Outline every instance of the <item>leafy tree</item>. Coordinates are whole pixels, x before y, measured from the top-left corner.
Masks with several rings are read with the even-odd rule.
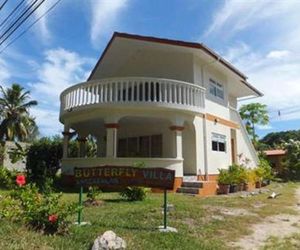
[[[0,88],[0,92],[2,96],[0,98],[0,111],[1,109],[0,118],[0,140],[13,140],[24,141],[28,140],[32,136],[37,134],[37,126],[34,118],[30,116],[29,111],[30,107],[37,105],[37,101],[33,100],[30,100],[30,92],[25,90],[18,84],[12,84],[11,88],[4,89],[1,85]]]
[[[282,173],[281,172],[282,177],[295,180],[299,180],[300,178],[300,141],[290,140],[289,141],[289,142],[284,145],[287,152],[287,154],[283,162],[283,168],[284,166]]]
[[[290,131],[273,132],[268,134],[261,139],[260,142],[268,146],[270,147],[268,148],[280,148],[284,147],[284,144],[289,142],[291,140],[295,140],[300,141],[300,130],[288,130]]]
[[[265,104],[257,103],[251,103],[242,106],[239,111],[241,117],[245,122],[246,128],[248,133],[252,138],[252,140],[256,145],[257,137],[255,130],[255,125],[267,125],[269,122],[269,118],[267,110],[267,106]]]

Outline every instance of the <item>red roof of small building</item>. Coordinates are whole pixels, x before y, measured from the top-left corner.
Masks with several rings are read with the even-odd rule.
[[[267,150],[263,152],[268,156],[279,155],[285,155],[286,153],[286,151],[281,149],[277,149],[273,150]]]

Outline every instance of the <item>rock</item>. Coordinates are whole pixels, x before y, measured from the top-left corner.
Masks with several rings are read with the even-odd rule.
[[[99,236],[96,238],[92,247],[92,250],[121,250],[126,249],[126,243],[123,239],[119,237],[112,231],[106,231],[103,235]]]

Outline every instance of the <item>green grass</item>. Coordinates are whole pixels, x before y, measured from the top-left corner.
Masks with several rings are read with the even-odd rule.
[[[163,223],[162,208],[163,198],[162,194],[149,194],[146,200],[142,202],[128,202],[121,199],[117,193],[104,193],[99,196],[104,200],[103,206],[84,208],[83,215],[84,221],[89,221],[92,225],[79,227],[72,226],[70,234],[65,236],[55,235],[51,236],[32,231],[21,225],[1,220],[0,233],[0,249],[90,249],[95,238],[107,230],[112,230],[126,241],[129,249],[226,249],[226,242],[236,239],[250,232],[249,225],[258,223],[265,217],[281,213],[295,213],[288,207],[295,204],[294,191],[297,185],[292,183],[280,184],[275,183],[269,188],[283,194],[276,199],[267,199],[267,194],[262,194],[252,197],[242,198],[238,195],[229,197],[221,196],[206,198],[195,197],[173,194],[168,194],[168,202],[174,204],[175,208],[168,216],[168,225],[178,229],[178,233],[159,233],[156,228]],[[240,216],[226,216],[221,213],[218,208],[225,208],[229,209],[242,208],[255,214]],[[67,201],[78,201],[78,193],[64,194],[63,199]],[[211,217],[215,215],[223,216],[225,220],[218,220]],[[257,208],[255,204],[264,204]]]

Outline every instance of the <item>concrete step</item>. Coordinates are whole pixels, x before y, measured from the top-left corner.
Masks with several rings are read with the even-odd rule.
[[[198,188],[202,188],[203,186],[203,182],[199,181],[185,181],[182,183],[182,187],[187,187]]]
[[[193,181],[197,181],[198,179],[196,175],[184,175],[183,178],[183,182]]]
[[[198,195],[199,193],[199,188],[189,187],[181,187],[177,189],[178,194],[179,193],[190,194],[194,194]]]

